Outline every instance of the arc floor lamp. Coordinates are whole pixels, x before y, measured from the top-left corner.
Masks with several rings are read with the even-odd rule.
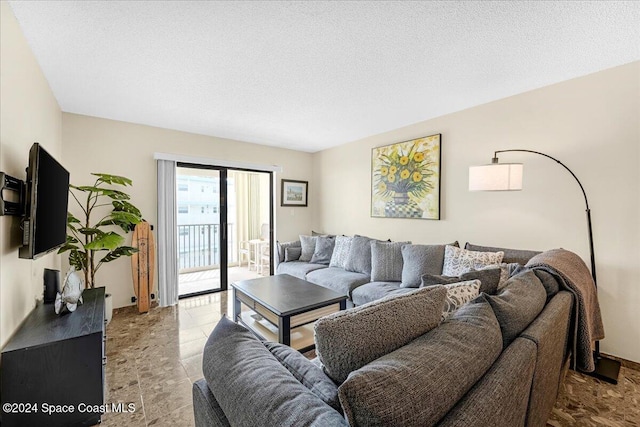
[[[523,163],[499,163],[497,153],[514,152],[521,152],[539,155],[553,160],[569,172],[578,184],[584,197],[588,227],[588,235],[592,277],[597,290],[596,267],[593,240],[591,214],[586,193],[583,186],[575,174],[559,160],[547,154],[531,150],[521,149],[495,150],[491,165],[473,166],[469,168],[469,191],[513,191],[522,190]],[[594,354],[595,370],[587,374],[616,385],[621,362],[600,355],[599,341],[596,341]]]

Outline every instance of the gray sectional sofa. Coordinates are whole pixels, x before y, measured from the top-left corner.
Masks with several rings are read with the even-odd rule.
[[[313,255],[301,260],[301,248],[305,236],[301,236],[301,240],[282,243],[278,243],[278,250],[276,256],[276,274],[288,274],[331,289],[349,297],[348,306],[361,305],[391,295],[397,295],[409,292],[420,286],[420,278],[422,274],[428,273],[436,275],[442,274],[446,244],[431,245],[411,244],[411,242],[396,242],[382,241],[357,235],[352,238],[345,236],[326,236],[318,235],[306,237],[336,239],[333,251],[329,256],[322,257],[323,263],[314,262]],[[482,246],[467,243],[464,249],[486,252],[504,252],[501,264],[525,264],[530,258],[540,252],[534,251]],[[336,253],[341,250],[340,240],[345,238],[353,240],[344,251],[346,255]],[[448,245],[458,246],[457,241]],[[289,252],[294,254],[288,259]]]
[[[390,251],[391,243],[368,240],[372,251],[369,274],[363,272],[368,262],[343,259],[350,269],[302,260],[285,260],[285,249],[293,247],[293,258],[301,253],[300,243],[292,242],[278,247],[283,252],[276,272],[294,275],[345,293],[357,306],[318,320],[315,325],[316,357],[312,362],[296,351],[280,344],[259,341],[251,332],[227,319],[222,319],[210,336],[204,349],[203,366],[204,378],[194,383],[193,395],[196,426],[506,426],[544,426],[552,410],[563,375],[575,350],[577,295],[567,284],[569,278],[549,267],[522,267],[536,252],[467,245],[468,250],[502,252],[502,269],[465,272],[456,279],[441,275],[454,270],[469,260],[458,259],[452,264],[443,253],[458,250],[455,246],[398,244]],[[461,305],[443,321],[452,289],[442,283],[467,279],[479,285],[481,293],[474,299]],[[588,269],[578,257],[570,253],[569,261],[580,264],[576,269]],[[548,262],[559,250],[542,253]],[[382,248],[385,257],[375,251]],[[399,280],[375,280],[391,277]],[[383,266],[375,264],[386,258]]]
[[[568,358],[573,295],[561,289],[561,279],[543,271],[520,268],[495,295],[482,294],[460,308],[444,322],[434,321],[440,314],[444,285],[429,286],[389,295],[383,298],[319,320],[316,324],[317,361],[310,361],[294,350],[280,344],[260,342],[248,330],[224,318],[210,335],[204,350],[203,366],[204,378],[193,384],[193,395],[196,426],[477,426],[544,426],[553,407]],[[370,287],[391,287],[387,284]]]

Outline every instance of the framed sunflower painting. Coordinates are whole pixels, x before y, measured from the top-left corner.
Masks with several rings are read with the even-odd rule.
[[[371,217],[398,218],[440,219],[440,174],[441,152],[441,133],[421,138],[380,147],[372,148],[372,180]]]

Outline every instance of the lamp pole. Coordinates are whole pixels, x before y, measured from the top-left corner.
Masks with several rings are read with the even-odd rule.
[[[591,214],[586,193],[582,184],[574,173],[567,166],[557,159],[551,156],[541,152],[524,149],[510,149],[508,150],[499,150],[494,152],[492,163],[497,164],[498,160],[497,154],[508,152],[522,152],[536,154],[551,159],[568,171],[578,184],[583,195],[585,203],[588,228],[588,236],[590,253],[591,273],[597,292],[597,283],[595,257],[593,239]],[[613,384],[617,384],[617,380],[620,367],[620,362],[609,358],[603,357],[600,353],[600,343],[596,340],[594,353],[595,369],[593,372],[587,374]]]

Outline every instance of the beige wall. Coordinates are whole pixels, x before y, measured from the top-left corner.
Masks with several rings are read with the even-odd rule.
[[[63,156],[65,165],[71,171],[71,183],[85,185],[91,182],[90,172],[101,172],[127,176],[133,180],[133,187],[129,189],[134,204],[141,209],[144,217],[152,224],[157,223],[156,164],[153,158],[154,152],[170,153],[229,161],[244,162],[267,165],[280,165],[284,171],[277,174],[276,238],[284,241],[294,239],[301,233],[310,232],[312,205],[308,208],[283,208],[279,206],[280,195],[279,178],[311,180],[312,155],[307,153],[258,145],[122,122],[64,113],[63,118]],[[130,260],[122,258],[102,267],[97,274],[97,283],[106,287],[114,296],[114,308],[131,304],[130,299],[133,295]]]
[[[0,170],[19,179],[25,179],[25,169],[28,164],[28,155],[31,145],[37,141],[52,155],[61,162],[61,111],[22,33],[8,4],[2,1],[0,7]],[[60,256],[51,254],[35,261],[18,259],[18,249],[21,243],[18,217],[0,216],[0,348],[4,345],[22,321],[35,305],[36,298],[42,299],[43,268],[60,268]]]
[[[494,150],[520,148],[541,151],[558,158],[576,173],[586,189],[592,211],[600,297],[607,337],[602,343],[602,350],[640,363],[640,207],[640,63],[636,62],[399,129],[314,154],[314,183],[319,190],[313,195],[314,227],[333,233],[358,233],[380,238],[428,243],[444,243],[454,240],[506,247],[540,249],[563,247],[576,252],[589,262],[586,221],[582,196],[577,184],[565,170],[550,160],[532,154],[506,153],[499,157],[505,162],[521,162],[525,164],[524,190],[520,192],[467,192],[468,166],[489,163]],[[442,133],[442,221],[370,218],[370,166],[371,148],[436,133]]]

